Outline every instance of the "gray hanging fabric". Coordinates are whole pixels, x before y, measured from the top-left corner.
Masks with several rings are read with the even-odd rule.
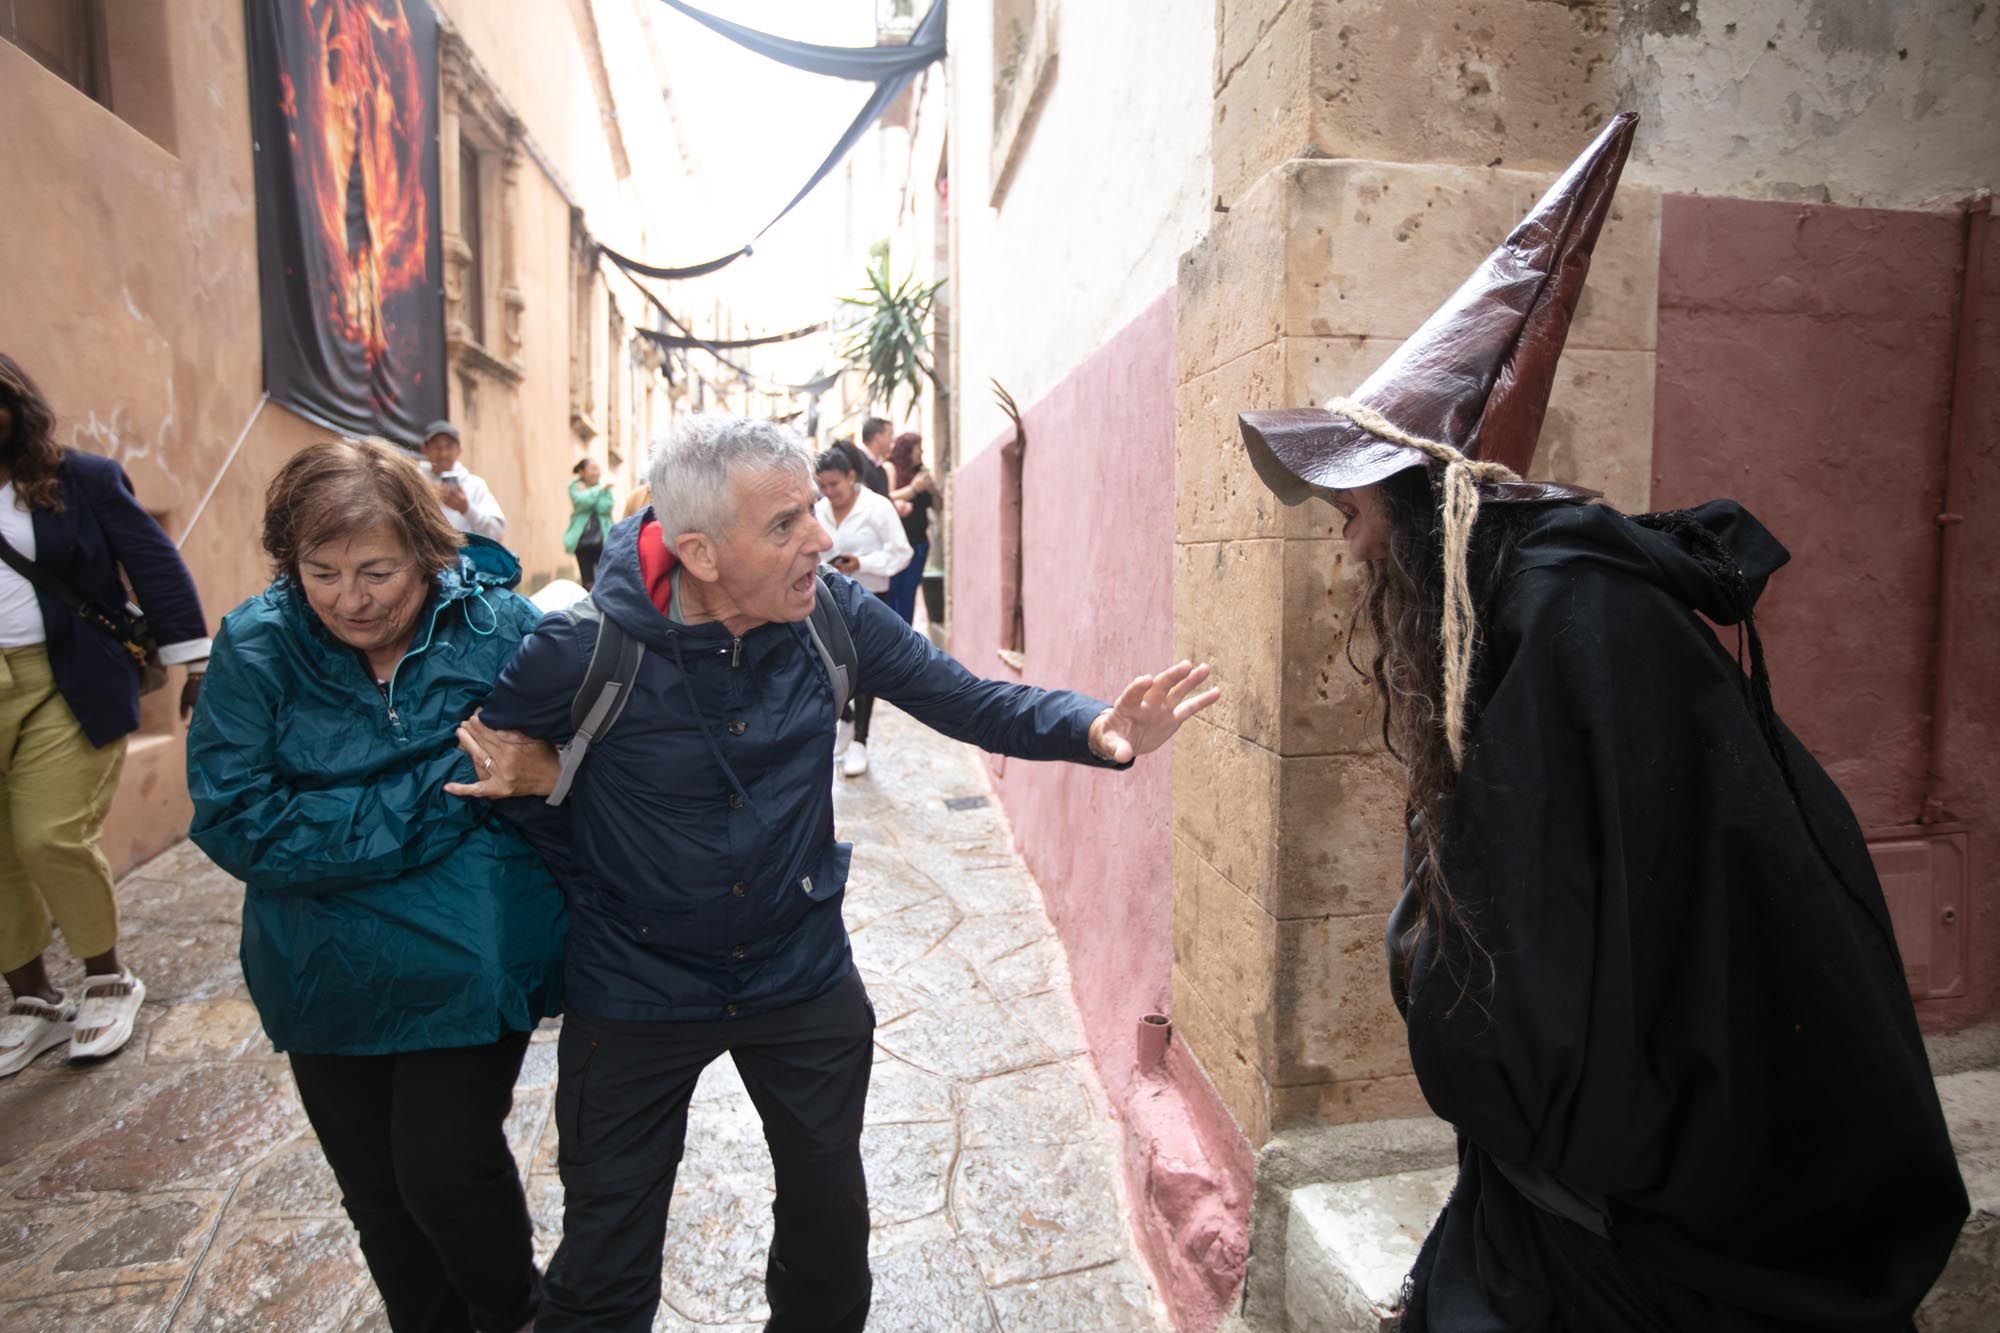
[[[773,36],[712,16],[679,0],[661,0],[665,4],[743,46],[776,61],[809,72],[876,84],[875,90],[834,147],[804,185],[752,239],[759,239],[781,220],[833,170],[871,126],[892,105],[916,75],[946,54],[946,0],[936,0],[905,45],[862,48],[827,47]],[[627,272],[665,280],[699,277],[716,271],[753,252],[748,243],[736,252],[693,266],[678,268],[655,267],[600,246],[604,255]]]

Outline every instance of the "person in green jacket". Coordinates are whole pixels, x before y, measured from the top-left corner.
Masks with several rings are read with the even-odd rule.
[[[262,541],[277,570],[273,584],[224,618],[188,737],[193,842],[246,886],[240,961],[252,996],[273,1046],[289,1055],[301,1100],[336,1176],[393,1329],[516,1330],[532,1319],[540,1299],[528,1211],[503,1126],[532,1029],[559,1010],[566,913],[560,890],[534,851],[488,804],[447,791],[476,777],[454,736],[540,615],[513,591],[520,565],[501,545],[448,527],[414,463],[379,443],[329,442],[307,447],[283,468],[269,488]]]
[[[595,459],[585,458],[573,467],[573,479],[568,488],[573,512],[564,536],[564,549],[577,557],[581,584],[587,590],[593,586],[596,568],[604,547],[604,540],[613,519],[613,488],[608,484],[600,484],[601,468]]]

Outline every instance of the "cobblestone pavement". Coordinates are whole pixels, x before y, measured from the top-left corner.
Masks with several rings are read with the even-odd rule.
[[[884,706],[878,710],[872,776],[839,785],[840,835],[857,843],[846,915],[880,1023],[864,1141],[873,1207],[874,1330],[1102,1333],[1169,1328],[1133,1246],[1119,1189],[1115,1132],[1085,1051],[1064,957],[972,754]],[[186,844],[141,867],[121,885],[126,957],[149,987],[140,1029],[124,1053],[94,1068],[68,1068],[54,1051],[0,1087],[0,1328],[30,1330],[386,1330],[333,1181],[297,1103],[286,1066],[264,1040],[235,962],[241,888]],[[687,1153],[674,1197],[659,1331],[760,1329],[772,1183],[759,1124],[727,1060],[706,1072],[692,1106]],[[509,1125],[545,1261],[559,1234],[562,1206],[553,1121],[554,1024],[530,1046]]]

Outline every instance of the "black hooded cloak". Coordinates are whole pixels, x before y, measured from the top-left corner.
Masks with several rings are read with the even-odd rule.
[[[1737,661],[1702,620],[1733,624],[1748,608],[1676,538],[1600,506],[1551,506],[1529,522],[1483,620],[1487,697],[1472,733],[1441,850],[1447,880],[1486,959],[1432,930],[1411,939],[1409,894],[1390,923],[1391,964],[1415,1070],[1430,1107],[1460,1131],[1460,1176],[1411,1273],[1406,1330],[1902,1330],[1945,1262],[1968,1209],[1879,885],[1853,812],[1826,773],[1780,725],[1796,796],[1757,720]],[[1695,514],[1734,551],[1751,601],[1788,553],[1736,504],[1718,501]]]

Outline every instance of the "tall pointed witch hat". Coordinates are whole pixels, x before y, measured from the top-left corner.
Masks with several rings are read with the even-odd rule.
[[[1534,454],[1558,362],[1594,250],[1633,139],[1637,115],[1618,115],[1470,278],[1350,396],[1333,399],[1324,408],[1243,413],[1238,418],[1254,467],[1283,501],[1296,504],[1317,489],[1358,489],[1414,466],[1443,463],[1441,507],[1445,583],[1440,645],[1444,670],[1443,723],[1455,767],[1464,763],[1465,702],[1478,628],[1467,571],[1470,540],[1482,501],[1581,500],[1590,492],[1521,480]]]
[[[1370,485],[1406,468],[1456,455],[1480,464],[1478,482],[1486,500],[1582,499],[1588,492],[1519,482],[1533,459],[1556,367],[1605,217],[1632,143],[1638,116],[1628,112],[1616,117],[1464,284],[1353,393],[1319,408],[1241,413],[1239,421],[1253,464],[1261,477],[1286,503],[1299,503],[1315,489],[1350,489]]]

